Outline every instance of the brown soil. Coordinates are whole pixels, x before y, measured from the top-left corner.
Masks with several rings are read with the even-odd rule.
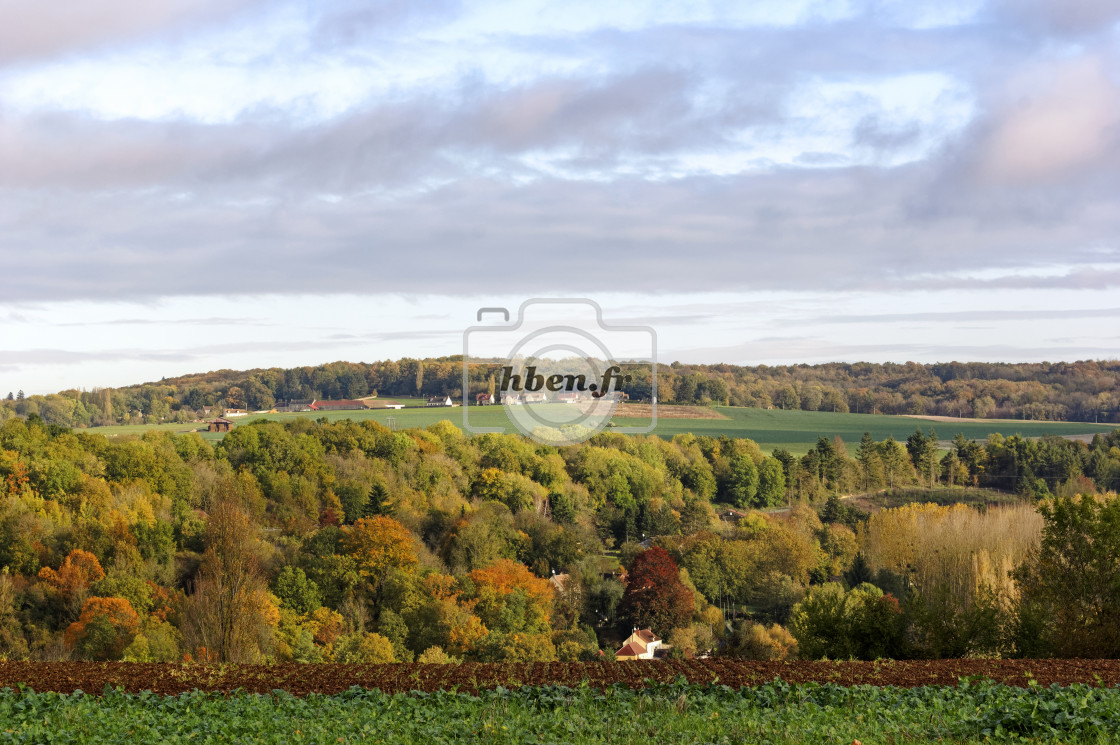
[[[36,691],[103,693],[107,685],[133,692],[148,690],[158,694],[175,694],[196,689],[207,691],[265,693],[280,689],[299,695],[342,692],[354,685],[388,692],[455,690],[470,692],[504,686],[556,684],[574,687],[585,681],[594,688],[620,683],[632,688],[644,687],[648,681],[669,682],[682,675],[692,683],[717,683],[734,687],[759,685],[779,678],[790,683],[815,682],[845,685],[955,686],[962,677],[985,678],[1010,685],[1025,686],[1034,681],[1043,686],[1079,683],[1113,686],[1120,684],[1120,660],[957,660],[853,662],[771,662],[713,659],[709,660],[570,663],[466,663],[458,665],[388,664],[381,665],[297,664],[271,665],[190,665],[151,663],[0,662],[0,687],[16,687],[21,683]]]
[[[657,404],[657,418],[674,419],[727,419],[729,418],[710,407]],[[650,404],[625,403],[619,405],[615,412],[615,416],[627,418],[634,418],[649,419],[652,415],[652,408]]]

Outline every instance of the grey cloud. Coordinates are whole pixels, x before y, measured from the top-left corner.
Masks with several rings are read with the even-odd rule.
[[[858,123],[853,134],[853,142],[858,146],[867,147],[880,151],[891,151],[915,144],[922,135],[921,126],[916,122],[888,122],[875,115],[868,115],[861,119]]]
[[[243,121],[230,125],[203,125],[187,122],[94,121],[78,113],[47,113],[20,119],[0,116],[0,153],[6,164],[0,183],[12,188],[54,186],[103,191],[122,188],[223,191],[276,194],[332,191],[346,193],[371,187],[411,186],[418,181],[463,176],[462,160],[492,159],[513,171],[531,172],[506,158],[539,149],[570,148],[599,169],[626,152],[656,155],[695,145],[720,146],[735,127],[750,124],[753,113],[735,103],[714,119],[690,100],[696,80],[688,74],[664,69],[648,69],[599,79],[579,77],[551,78],[512,88],[469,84],[454,98],[433,100],[423,95],[395,103],[373,105],[320,126],[302,127],[271,121]]]
[[[936,322],[935,323],[1006,320],[1044,320],[1090,318],[1109,318],[1120,317],[1120,308],[1103,308],[1105,309],[980,310],[904,313],[856,314],[836,314],[797,319],[783,319],[783,325],[803,325],[865,323]]]
[[[310,36],[314,44],[325,47],[349,46],[368,41],[370,36],[379,36],[388,32],[399,33],[403,27],[428,26],[438,23],[445,23],[461,14],[463,3],[459,0],[426,0],[422,2],[407,0],[335,0],[329,3],[311,3],[312,9],[318,11],[318,17]]]
[[[1115,26],[1120,17],[1120,3],[1116,0],[993,0],[985,11],[985,16],[996,23],[1007,24],[1045,36],[1080,36],[1107,31]]]
[[[912,216],[905,207],[910,200],[923,200],[933,178],[928,163],[896,168],[794,169],[759,175],[690,178],[660,183],[630,177],[603,183],[542,178],[520,186],[482,179],[460,180],[440,188],[389,198],[374,193],[330,202],[298,195],[259,205],[164,199],[158,194],[95,195],[53,192],[49,219],[29,218],[41,196],[35,193],[8,194],[4,201],[14,208],[0,222],[5,235],[0,262],[22,281],[5,289],[9,300],[85,297],[135,299],[156,294],[398,292],[474,294],[481,287],[517,292],[671,291],[807,289],[822,290],[949,288],[973,286],[1116,286],[1120,275],[1076,266],[1120,262],[1120,249],[1106,237],[1120,234],[1120,216],[1108,210],[1112,193],[1086,194],[1083,204],[1070,207],[1067,219],[1038,223],[995,218],[976,213]],[[1051,266],[1057,257],[1073,269],[1065,276],[980,280],[942,276],[949,270]],[[218,272],[230,280],[217,286],[212,279]]]
[[[57,349],[41,349],[7,350],[0,349],[0,364],[15,368],[27,365],[70,365],[93,361],[111,361],[132,360],[177,362],[186,361],[193,357],[189,353],[177,351],[162,351],[139,349],[120,349],[101,351],[87,351],[81,352]]]
[[[1034,182],[985,182],[977,176],[993,132],[1010,116],[1002,71],[1038,51],[1029,39],[993,35],[981,25],[924,30],[848,23],[812,23],[789,30],[673,26],[632,32],[603,31],[572,38],[491,40],[587,60],[577,71],[510,85],[493,83],[468,70],[454,90],[421,89],[364,105],[332,121],[308,127],[250,112],[234,123],[95,121],[76,111],[20,117],[0,111],[0,265],[19,281],[5,286],[5,300],[150,297],[161,294],[391,292],[572,291],[832,290],[996,286],[1117,286],[1120,275],[1078,267],[1118,261],[1120,171],[1108,158]],[[982,116],[976,125],[924,161],[897,167],[856,167],[815,153],[802,154],[802,167],[734,175],[665,178],[663,168],[692,152],[727,153],[742,129],[763,125],[802,127],[783,108],[794,83],[815,76],[870,76],[945,69],[978,86]],[[917,137],[908,125],[871,112],[854,134],[867,146],[890,149]],[[1016,268],[1054,264],[1057,259],[1073,268],[1064,277],[1013,277]],[[525,156],[543,152],[564,154],[565,178],[527,163]],[[353,27],[411,22],[386,3]],[[946,270],[1007,269],[1007,277],[994,280],[945,278]],[[322,43],[349,44],[344,35]]]
[[[933,362],[990,360],[994,359],[1028,361],[1097,358],[1114,359],[1119,351],[1113,347],[1058,345],[1022,346],[994,344],[990,345],[886,344],[840,344],[825,338],[811,337],[771,337],[746,343],[717,347],[669,350],[662,355],[663,359],[696,359],[719,360],[733,364],[758,364],[759,360],[779,359],[791,362],[818,363],[840,361],[888,361],[901,362],[905,360]]]
[[[132,325],[157,325],[161,326],[170,325],[257,326],[276,326],[276,323],[263,321],[259,319],[244,317],[238,318],[230,317],[193,318],[158,320],[147,318],[129,318],[100,321],[66,322],[57,325],[64,327],[70,327]]]
[[[0,66],[14,62],[54,56],[63,56],[76,51],[124,41],[146,40],[170,32],[227,19],[250,6],[262,4],[268,0],[162,0],[155,2],[140,0],[85,0],[60,6],[55,3],[28,2],[24,0],[0,0],[0,17],[5,20],[0,26]]]

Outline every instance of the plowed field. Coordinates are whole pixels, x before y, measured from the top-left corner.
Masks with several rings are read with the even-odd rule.
[[[585,681],[594,688],[619,683],[632,688],[644,687],[646,681],[671,682],[681,675],[691,683],[714,683],[736,687],[760,685],[778,678],[790,683],[819,682],[847,686],[865,684],[881,686],[955,686],[962,677],[984,678],[1015,686],[1083,683],[1120,686],[1120,660],[963,660],[851,662],[765,662],[730,660],[608,662],[604,663],[466,663],[458,665],[389,664],[379,665],[189,665],[144,663],[0,662],[0,688],[25,685],[36,691],[101,693],[108,686],[135,693],[147,690],[163,695],[195,690],[227,692],[239,689],[260,694],[279,689],[298,695],[342,692],[353,686],[379,689],[385,693],[448,690],[473,693],[488,688],[554,684],[575,687]]]

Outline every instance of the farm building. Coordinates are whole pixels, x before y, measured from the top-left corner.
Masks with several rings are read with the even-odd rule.
[[[508,405],[521,405],[523,402],[519,394],[515,392],[503,392],[501,395],[502,403]]]
[[[747,513],[734,509],[729,508],[720,511],[719,518],[724,521],[738,524],[737,523],[741,520],[747,517]]]
[[[576,403],[582,400],[583,398],[582,394],[575,392],[565,392],[557,395],[557,401],[561,403],[570,404]]]
[[[223,418],[214,418],[216,419],[207,420],[208,428],[207,432],[229,432],[233,424],[230,420]]]
[[[654,659],[662,648],[662,640],[649,629],[634,629],[633,633],[623,642],[623,646],[615,653],[618,660]]]
[[[428,401],[427,406],[430,407],[453,406],[453,400],[448,396],[445,395],[441,396],[432,396]]]
[[[553,573],[549,581],[558,593],[562,593],[565,591],[570,575],[566,573],[556,574],[554,569]]]
[[[312,411],[311,407],[314,402],[313,400],[297,400],[293,399],[282,405],[277,405],[276,410],[279,412],[297,412]]]
[[[480,393],[476,395],[476,405],[491,405],[495,404],[495,398],[493,394],[487,393]]]
[[[359,400],[339,399],[341,400],[320,400],[314,401],[311,405],[311,410],[318,411],[353,410],[363,410],[368,408],[367,404],[363,401]]]
[[[548,400],[546,394],[542,392],[531,392],[524,394],[523,399],[524,403],[544,403]]]

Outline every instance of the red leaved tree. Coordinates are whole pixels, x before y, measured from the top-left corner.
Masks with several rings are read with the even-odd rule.
[[[689,625],[694,611],[694,593],[680,581],[678,567],[670,554],[660,547],[655,546],[635,556],[628,578],[620,609],[638,627],[649,628],[661,636],[667,635],[669,630]]]

